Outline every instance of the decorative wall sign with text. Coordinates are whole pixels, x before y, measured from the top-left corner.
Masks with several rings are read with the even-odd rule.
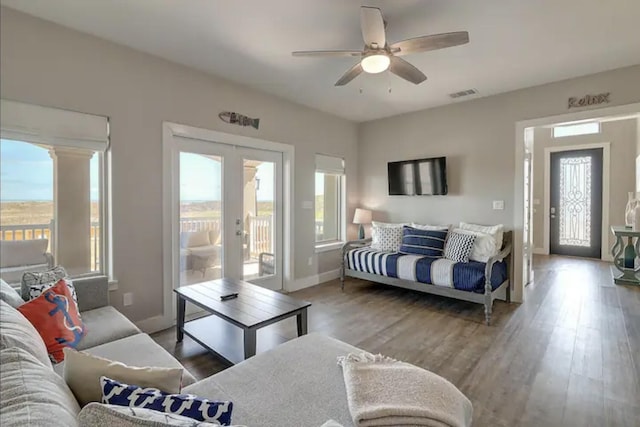
[[[610,103],[610,92],[594,95],[586,95],[581,98],[572,97],[568,98],[568,108],[578,108],[596,105]]]
[[[258,130],[259,126],[260,119],[256,118],[251,118],[235,112],[230,112],[226,111],[219,114],[219,118],[224,121],[231,124],[235,124],[241,126],[250,126]]]

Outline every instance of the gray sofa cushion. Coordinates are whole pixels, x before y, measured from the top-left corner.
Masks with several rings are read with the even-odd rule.
[[[20,312],[3,301],[0,301],[0,349],[5,349],[15,347],[23,349],[33,356],[45,366],[51,369],[51,364],[45,344],[41,337],[37,331],[27,318],[23,316]]]
[[[353,425],[348,407],[345,387],[341,368],[337,365],[337,357],[352,352],[362,351],[355,347],[328,337],[316,334],[310,334],[288,342],[269,352],[260,354],[204,380],[185,388],[182,392],[193,394],[211,399],[227,399],[234,402],[233,423],[252,426],[267,425],[290,426],[320,426],[328,420],[333,419],[346,427]]]
[[[0,351],[0,392],[2,403],[0,410],[0,426],[5,427],[17,426],[54,427],[60,426],[71,427],[78,425],[76,419],[80,409],[73,395],[62,378],[23,349],[14,347]]]
[[[130,366],[143,367],[152,367],[183,368],[182,387],[192,384],[196,381],[192,374],[188,371],[170,354],[150,337],[145,334],[140,333],[131,336],[84,350],[88,353],[97,356],[114,361],[120,362]],[[54,366],[54,370],[61,375],[64,373],[64,361]]]
[[[77,350],[82,350],[130,336],[141,333],[140,329],[138,328],[125,316],[110,305],[92,310],[81,312],[82,320],[86,328],[86,334],[79,343]]]
[[[78,305],[81,312],[91,310],[109,305],[108,286],[108,278],[105,276],[96,276],[94,277],[78,278],[73,280],[78,299]]]

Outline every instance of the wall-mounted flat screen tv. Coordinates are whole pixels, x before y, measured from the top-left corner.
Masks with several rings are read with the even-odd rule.
[[[392,162],[388,162],[388,179],[389,195],[446,195],[448,192],[446,174],[446,157],[439,157],[433,158]]]

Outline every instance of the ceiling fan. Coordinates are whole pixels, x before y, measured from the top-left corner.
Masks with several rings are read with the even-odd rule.
[[[388,70],[402,78],[417,85],[428,79],[420,70],[400,57],[409,54],[434,50],[465,44],[469,42],[469,36],[467,31],[437,34],[412,38],[388,45],[385,32],[386,25],[381,10],[375,7],[361,6],[361,28],[365,45],[363,50],[336,50],[314,51],[298,51],[292,52],[292,56],[331,57],[340,57],[347,56],[358,57],[362,59],[350,69],[336,82],[334,86],[344,86],[363,72],[370,73],[379,73]]]

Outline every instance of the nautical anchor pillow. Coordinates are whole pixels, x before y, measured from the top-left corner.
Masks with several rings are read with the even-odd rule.
[[[34,326],[43,340],[52,361],[58,363],[64,360],[63,348],[68,347],[76,348],[86,331],[78,312],[77,306],[73,300],[71,292],[65,281],[61,280],[53,286],[46,290],[38,297],[22,305],[18,309]]]
[[[214,401],[187,394],[169,394],[155,388],[147,388],[121,383],[104,376],[99,379],[102,390],[102,403],[137,408],[144,408],[184,416],[195,420],[229,426],[231,422],[233,403],[229,401]]]

